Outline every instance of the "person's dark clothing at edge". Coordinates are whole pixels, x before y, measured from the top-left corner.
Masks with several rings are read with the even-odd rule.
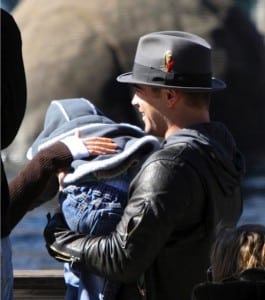
[[[14,139],[17,133],[23,119],[26,107],[26,99],[27,95],[26,86],[26,82],[23,59],[22,56],[22,44],[20,31],[13,17],[1,8],[1,150],[2,150],[8,147]],[[8,236],[10,232],[8,217],[9,201],[9,192],[7,180],[2,160],[1,157],[1,238]]]
[[[257,268],[258,269],[248,269],[241,273],[239,277],[235,278],[231,278],[224,281],[220,283],[210,282],[206,282],[198,284],[194,287],[192,296],[192,300],[265,300],[265,270]]]

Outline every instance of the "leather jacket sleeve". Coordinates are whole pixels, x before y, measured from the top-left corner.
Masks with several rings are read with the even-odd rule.
[[[69,231],[60,221],[58,226],[53,218],[48,224],[44,232],[47,247],[50,253],[53,257],[62,259],[64,257],[73,261],[78,261],[83,267],[100,275],[123,282],[128,282],[137,279],[152,263],[166,243],[170,243],[176,229],[180,231],[185,229],[188,225],[199,221],[200,215],[198,207],[202,205],[198,199],[198,206],[195,208],[191,200],[193,191],[190,187],[191,184],[198,185],[197,178],[193,183],[192,172],[191,168],[183,167],[176,160],[169,158],[161,159],[161,158],[145,164],[145,165],[132,182],[129,193],[129,200],[121,220],[114,231],[109,236],[90,237]]]

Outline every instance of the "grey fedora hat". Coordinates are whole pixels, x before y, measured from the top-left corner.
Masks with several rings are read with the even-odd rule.
[[[142,36],[139,40],[134,62],[133,71],[128,73],[123,74],[117,77],[117,81],[124,83],[135,84],[141,84],[165,88],[169,88],[190,91],[216,91],[224,89],[226,85],[223,81],[212,77],[211,46],[202,38],[194,34],[178,31],[163,31],[152,33]]]

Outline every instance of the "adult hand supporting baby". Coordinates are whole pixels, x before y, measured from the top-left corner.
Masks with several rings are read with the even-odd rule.
[[[89,153],[89,155],[94,156],[107,154],[111,154],[115,153],[118,146],[116,143],[114,143],[112,139],[104,137],[94,137],[90,138],[82,139],[83,144],[84,144],[87,149]]]

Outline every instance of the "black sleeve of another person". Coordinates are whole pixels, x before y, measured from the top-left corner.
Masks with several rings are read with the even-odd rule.
[[[9,146],[14,139],[18,131],[24,116],[26,105],[26,83],[23,59],[22,56],[22,44],[20,31],[13,17],[8,13],[2,9],[1,10],[1,79],[1,150]],[[4,237],[8,235],[10,231],[7,215],[9,204],[9,190],[3,164],[1,158],[1,237]]]
[[[13,17],[1,8],[1,150],[9,146],[15,137],[21,124],[25,112],[26,104],[26,83],[23,59],[22,56],[22,44],[20,31]]]

